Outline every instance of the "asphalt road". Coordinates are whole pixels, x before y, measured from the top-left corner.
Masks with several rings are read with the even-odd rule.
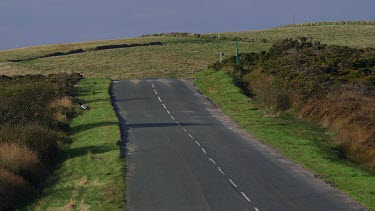
[[[230,211],[245,210],[361,210],[362,207],[340,191],[334,189],[313,176],[312,174],[293,163],[265,145],[261,144],[239,129],[227,118],[208,100],[195,89],[191,80],[174,80],[134,80],[114,82],[111,90],[113,103],[121,123],[122,137],[124,141],[124,151],[126,155],[127,183],[126,197],[127,203],[126,209],[131,211],[166,210],[176,211],[191,210],[226,210]]]

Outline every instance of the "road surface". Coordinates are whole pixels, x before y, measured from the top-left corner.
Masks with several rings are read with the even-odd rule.
[[[169,210],[173,211],[194,210],[223,210],[227,211],[256,210],[357,210],[364,209],[349,197],[319,180],[310,173],[293,163],[265,145],[261,144],[239,129],[230,121],[208,100],[195,89],[192,80],[162,79],[158,80],[138,80],[118,81],[114,82],[111,92],[114,107],[119,117],[125,149],[127,174],[127,211]]]

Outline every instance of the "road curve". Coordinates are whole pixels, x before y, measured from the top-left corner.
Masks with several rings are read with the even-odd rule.
[[[248,210],[362,210],[363,208],[348,196],[324,183],[302,168],[286,159],[278,153],[253,139],[237,127],[230,121],[208,100],[195,89],[192,80],[162,79],[158,80],[139,80],[117,81],[113,83],[111,90],[113,104],[119,118],[126,157],[127,179],[127,210],[133,211],[164,210],[178,211],[189,210],[223,210],[227,211]]]

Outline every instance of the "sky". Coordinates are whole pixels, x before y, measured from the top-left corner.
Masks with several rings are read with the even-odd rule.
[[[324,21],[355,20],[375,20],[375,0],[31,0],[0,0],[0,49],[6,49],[49,44],[106,39],[126,38],[135,37],[146,34],[174,32],[184,32],[199,33],[220,32],[254,30],[270,28],[293,23],[293,15],[296,23]]]

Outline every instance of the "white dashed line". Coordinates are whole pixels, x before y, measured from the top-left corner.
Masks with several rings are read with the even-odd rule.
[[[245,199],[246,201],[251,202],[251,201],[247,195],[243,192],[241,192],[241,194]]]
[[[238,186],[234,183],[232,179],[228,179],[228,180],[232,185],[233,186],[236,188],[238,188]]]
[[[219,166],[218,169],[224,176],[225,174],[225,173]]]
[[[159,95],[158,98],[158,99],[162,104],[164,108],[171,117],[174,121],[175,119],[171,114],[164,103],[163,104]],[[249,197],[243,192],[240,192],[243,197],[246,201],[250,203],[251,201]],[[195,141],[196,144],[200,147],[201,147],[202,152],[207,155],[207,152],[201,145],[198,141]],[[233,187],[238,188],[237,183],[236,185],[232,179],[228,179],[228,180],[231,184]],[[195,138],[184,128],[182,129],[188,134],[191,139],[195,140]],[[217,167],[221,174],[226,175],[224,171],[220,168],[222,167]],[[217,164],[212,158],[208,157],[208,158],[214,165],[218,165]],[[156,95],[158,95],[158,93],[155,88],[154,84],[152,84],[152,87]],[[254,209],[255,211],[259,211],[260,210],[256,207],[254,207]],[[179,122],[177,121],[175,121],[178,126],[181,126]],[[120,81],[118,81],[113,81],[113,83],[116,83]]]
[[[216,165],[216,162],[211,158],[209,158],[210,161],[215,165]]]

